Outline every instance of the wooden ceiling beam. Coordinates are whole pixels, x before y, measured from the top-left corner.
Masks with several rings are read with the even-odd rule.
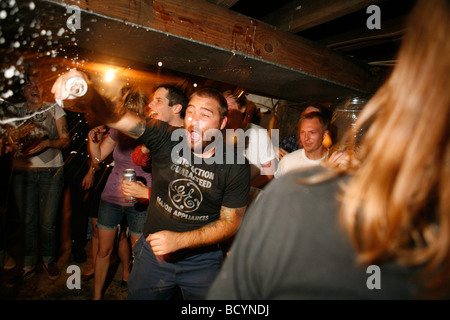
[[[373,92],[376,81],[369,72],[368,66],[360,64],[323,46],[286,32],[282,32],[271,26],[202,0],[155,0],[139,1],[119,0],[113,1],[89,0],[42,0],[36,2],[36,8],[29,18],[34,19],[39,18],[41,29],[52,30],[52,39],[59,47],[74,44],[83,49],[152,65],[162,62],[164,68],[242,87],[259,94],[292,101],[302,101],[306,99],[339,97]],[[77,5],[81,10],[81,29],[60,36],[58,30],[65,27],[67,18],[71,15],[65,13],[68,5]]]

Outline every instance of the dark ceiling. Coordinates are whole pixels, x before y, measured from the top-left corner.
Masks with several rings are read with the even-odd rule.
[[[287,0],[265,1],[263,6],[260,0],[235,0],[229,2],[233,3],[229,9],[249,17],[260,20],[281,28],[285,31],[291,32],[299,36],[313,41],[366,63],[376,66],[392,66],[400,41],[403,30],[404,19],[412,8],[416,1],[412,0],[351,1],[347,0],[332,1],[316,0]],[[366,23],[371,14],[366,12],[370,4],[376,4],[380,9],[381,29],[368,29]],[[301,25],[301,20],[306,19],[301,13],[302,9],[307,10],[306,15],[315,16],[315,20],[307,25]],[[290,30],[285,26],[290,18],[293,26]],[[224,5],[221,0],[208,0],[219,5]],[[299,22],[293,22],[296,18]]]

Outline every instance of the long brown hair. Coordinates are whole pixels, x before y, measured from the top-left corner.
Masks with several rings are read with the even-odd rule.
[[[129,90],[125,92],[121,100],[122,107],[134,113],[143,118],[146,116],[144,111],[149,99],[145,92],[132,87]]]
[[[341,220],[355,247],[359,262],[366,264],[376,264],[387,260],[410,266],[424,266],[421,281],[429,293],[448,294],[450,290],[450,92],[450,2],[446,0],[419,1],[410,15],[401,48],[398,53],[398,61],[390,76],[361,112],[355,127],[356,132],[370,124],[364,136],[360,149],[361,165],[344,189],[340,214]]]

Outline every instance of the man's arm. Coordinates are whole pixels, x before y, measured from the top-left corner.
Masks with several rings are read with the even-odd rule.
[[[238,230],[246,209],[246,206],[239,208],[230,208],[222,206],[219,219],[206,225],[199,229],[185,232],[175,232],[164,230],[149,235],[146,240],[150,245],[155,255],[164,255],[186,248],[193,248],[218,243],[235,235]]]
[[[274,178],[275,168],[276,164],[274,159],[266,163],[262,164],[261,163],[262,171],[257,174],[251,178],[250,185],[257,188],[261,188],[265,186],[268,182]]]
[[[54,148],[62,149],[68,147],[70,143],[70,137],[67,125],[67,121],[66,116],[63,116],[56,120],[56,126],[58,133],[59,138],[55,140],[51,140],[49,146],[49,147]]]
[[[115,105],[111,102],[103,98],[95,89],[91,84],[88,91],[89,96],[80,100],[76,98],[74,101],[83,105],[89,105],[92,113],[98,120],[100,122],[111,128],[116,129],[129,136],[135,139],[139,138],[144,132],[146,125],[145,119],[144,119],[133,113],[128,111],[121,105]]]
[[[143,134],[145,127],[145,120],[134,114],[128,111],[120,105],[118,106],[98,93],[85,74],[75,69],[71,69],[69,72],[59,77],[55,82],[51,91],[54,95],[56,100],[60,100],[67,96],[66,90],[64,86],[65,81],[72,77],[82,77],[88,85],[88,89],[85,95],[76,99],[70,100],[71,99],[64,100],[63,108],[80,112],[89,112],[101,123],[116,129],[133,138],[138,138]]]

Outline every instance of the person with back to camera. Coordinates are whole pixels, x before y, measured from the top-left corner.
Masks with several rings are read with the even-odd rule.
[[[271,198],[260,198],[249,210],[221,271],[208,294],[208,299],[425,299],[450,297],[450,164],[450,137],[449,133],[450,113],[450,57],[442,52],[450,52],[450,2],[446,0],[426,1],[418,1],[407,21],[407,27],[398,55],[398,61],[391,74],[362,111],[356,123],[356,131],[365,130],[358,153],[361,161],[357,170],[347,171],[318,167],[306,172],[291,172],[272,182],[266,187]]]

